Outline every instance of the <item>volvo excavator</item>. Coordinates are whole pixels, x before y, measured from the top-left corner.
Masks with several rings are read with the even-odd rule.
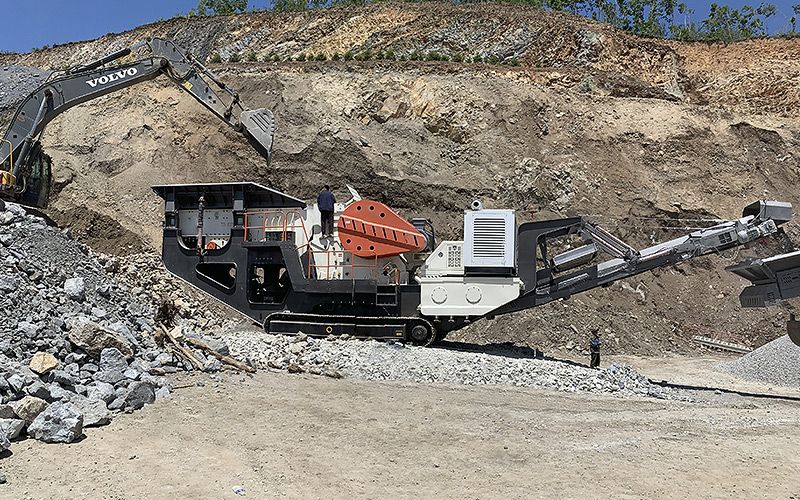
[[[340,334],[406,341],[427,346],[474,321],[532,308],[664,266],[748,244],[779,232],[779,226],[793,218],[791,204],[763,200],[745,207],[741,217],[646,248],[636,249],[584,217],[517,223],[514,210],[485,209],[478,200],[464,213],[463,239],[437,242],[432,222],[422,218],[407,220],[382,203],[363,199],[351,188],[352,199],[335,207],[336,226],[333,236],[321,235],[319,208],[295,197],[255,183],[235,182],[216,184],[161,185],[153,188],[164,199],[163,260],[168,271],[253,319],[271,333],[325,336]],[[269,162],[274,131],[273,115],[268,109],[247,109],[235,92],[189,54],[168,40],[154,38],[50,78],[21,104],[0,144],[0,195],[39,208],[47,203],[51,164],[38,143],[46,124],[59,114],[85,101],[164,75],[182,87],[218,117],[243,134]],[[755,282],[742,295],[743,306],[767,305],[800,294],[800,253],[747,262],[731,270]],[[108,66],[140,50],[149,49],[149,55],[131,63]]]
[[[49,194],[51,166],[50,158],[43,152],[39,140],[47,124],[64,111],[82,103],[163,75],[177,84],[223,121],[246,136],[250,143],[269,161],[274,131],[273,113],[266,109],[249,109],[243,105],[237,92],[223,82],[188,52],[181,49],[171,40],[152,38],[97,60],[54,74],[20,104],[7,131],[0,141],[0,197],[13,200],[29,206],[46,207]],[[148,53],[131,63],[113,64],[131,55],[135,56],[144,50]]]

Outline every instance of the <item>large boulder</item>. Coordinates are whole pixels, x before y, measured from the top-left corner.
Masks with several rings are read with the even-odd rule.
[[[71,443],[80,437],[83,433],[83,425],[84,419],[83,415],[75,406],[70,403],[53,403],[46,410],[39,414],[29,426],[27,432],[28,436],[34,439],[48,443]]]
[[[42,375],[52,370],[58,366],[59,362],[57,358],[51,354],[46,352],[37,352],[32,358],[29,366],[32,371],[38,375]]]
[[[130,343],[119,335],[83,317],[72,322],[68,337],[71,343],[97,359],[103,350],[109,348],[115,348],[123,354],[125,358],[129,358],[133,356],[133,352]]]
[[[31,424],[35,418],[47,408],[48,404],[45,400],[31,396],[27,396],[19,400],[15,405],[15,412],[17,416],[25,422],[26,426]]]

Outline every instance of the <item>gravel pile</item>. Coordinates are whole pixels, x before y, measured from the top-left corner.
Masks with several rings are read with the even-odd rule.
[[[720,364],[717,368],[744,379],[763,383],[795,387],[800,387],[800,348],[792,343],[788,336],[784,335],[743,356],[735,361]]]
[[[143,267],[122,266],[117,260],[94,254],[89,248],[72,239],[69,232],[50,227],[40,218],[28,215],[20,205],[8,203],[0,215],[0,309],[5,313],[0,325],[0,453],[8,449],[12,441],[26,436],[46,442],[71,442],[83,435],[83,428],[109,423],[116,413],[134,411],[170,394],[170,385],[164,375],[193,368],[188,362],[156,344],[154,317],[157,311],[155,297],[143,291],[132,289],[114,278],[123,275],[120,269],[136,273],[139,285],[153,288],[165,293],[172,289],[170,283],[157,284]],[[190,298],[178,298],[170,302],[174,315],[168,319],[175,335],[198,338],[212,347],[212,352],[194,353],[200,368],[211,373],[223,368],[215,353],[227,354],[227,347],[215,339],[196,334],[217,321],[196,315]],[[128,280],[137,279],[126,274]]]
[[[224,337],[232,353],[242,359],[247,359],[256,367],[278,369],[337,377],[344,377],[368,380],[395,380],[425,383],[446,383],[472,385],[491,384],[539,388],[570,392],[610,393],[628,396],[637,395],[668,399],[688,399],[683,392],[655,385],[629,366],[612,365],[602,371],[571,363],[538,358],[512,357],[495,354],[409,346],[403,344],[356,340],[345,338],[314,339],[301,334],[295,337],[276,336],[253,330],[228,332]]]
[[[48,72],[38,69],[25,66],[15,65],[8,66],[0,66],[0,111],[11,108],[16,106],[32,92],[46,81],[49,76]]]

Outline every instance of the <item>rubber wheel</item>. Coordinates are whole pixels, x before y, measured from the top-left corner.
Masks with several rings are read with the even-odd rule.
[[[432,344],[435,339],[435,335],[430,326],[424,323],[414,323],[410,325],[409,335],[409,339],[413,345],[426,346]]]

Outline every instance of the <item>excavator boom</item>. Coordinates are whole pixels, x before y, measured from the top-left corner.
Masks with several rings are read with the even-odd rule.
[[[271,111],[264,109],[250,110],[242,104],[238,94],[198,61],[175,45],[171,40],[153,38],[84,65],[73,68],[44,84],[28,96],[18,108],[8,129],[0,141],[0,191],[17,199],[28,189],[46,190],[50,176],[40,171],[43,167],[40,150],[36,145],[47,124],[60,114],[77,105],[127,87],[165,75],[179,85],[219,118],[247,137],[250,142],[269,162],[274,131],[274,120]],[[149,48],[150,56],[133,62],[109,67],[107,65],[131,54],[142,47]],[[36,196],[38,206],[46,202],[46,196]]]

